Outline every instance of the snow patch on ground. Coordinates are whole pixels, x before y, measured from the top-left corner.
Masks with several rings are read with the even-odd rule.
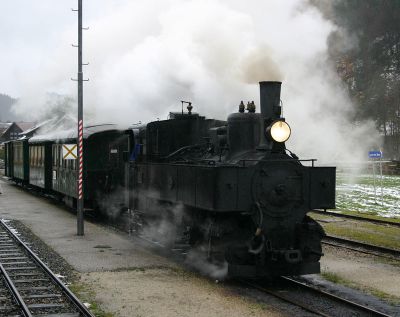
[[[338,180],[336,188],[337,192],[336,200],[337,200],[337,209],[354,211],[362,213],[370,213],[385,217],[393,217],[400,218],[400,176],[383,176],[381,180],[381,176],[376,176],[374,185],[374,179],[373,175],[366,175],[354,176],[338,174]]]

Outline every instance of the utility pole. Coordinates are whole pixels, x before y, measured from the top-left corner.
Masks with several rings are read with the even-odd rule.
[[[82,55],[82,0],[78,0],[78,10],[71,9],[78,12],[78,45],[72,45],[78,48],[78,77],[77,81],[78,83],[78,120],[77,137],[78,159],[77,196],[77,236],[84,236],[84,215],[83,174],[83,86]]]

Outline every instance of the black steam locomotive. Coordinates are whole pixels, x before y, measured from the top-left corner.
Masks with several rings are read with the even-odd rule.
[[[281,116],[280,95],[281,82],[260,82],[260,99],[261,113],[256,113],[254,102],[249,102],[246,109],[242,101],[238,113],[231,114],[226,121],[208,119],[193,112],[190,102],[186,112],[171,113],[168,120],[156,121],[122,130],[111,127],[97,128],[86,134],[84,143],[86,156],[84,160],[85,176],[85,206],[102,210],[112,210],[113,217],[127,217],[128,230],[172,246],[179,244],[198,250],[212,260],[228,263],[228,273],[233,276],[260,276],[267,277],[316,273],[320,272],[321,240],[324,234],[323,229],[313,220],[306,215],[309,210],[320,208],[326,209],[335,207],[335,167],[314,167],[314,160],[308,160],[305,167],[295,154],[286,149],[285,142],[290,137],[290,127]],[[29,149],[35,146],[42,146],[43,179],[50,184],[46,189],[62,195],[72,203],[76,200],[76,164],[63,160],[60,156],[60,148],[64,142],[73,142],[67,138],[45,138],[36,136],[27,141],[12,142],[7,144],[6,174],[23,182],[31,183],[35,151]],[[60,170],[70,170],[68,181],[65,175]]]

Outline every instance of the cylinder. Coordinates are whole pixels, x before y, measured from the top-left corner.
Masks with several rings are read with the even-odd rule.
[[[265,119],[274,120],[279,118],[281,114],[280,98],[281,86],[282,83],[277,81],[263,81],[259,83],[260,87],[260,110],[263,118]]]

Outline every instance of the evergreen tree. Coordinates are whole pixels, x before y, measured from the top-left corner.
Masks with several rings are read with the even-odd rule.
[[[376,123],[377,128],[386,136],[386,142],[395,156],[399,157],[400,145],[400,6],[400,0],[347,0],[321,1],[310,0],[311,4],[317,7],[339,27],[330,37],[329,46],[331,58],[335,61],[339,75],[347,85],[351,97],[357,108],[355,121],[372,118]]]

